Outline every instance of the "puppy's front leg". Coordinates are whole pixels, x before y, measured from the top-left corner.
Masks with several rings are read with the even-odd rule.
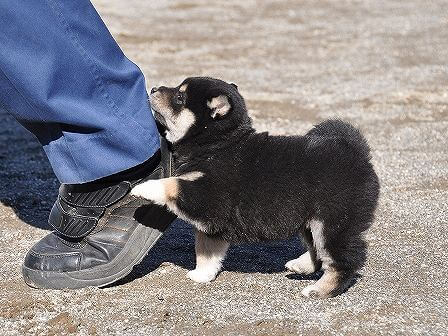
[[[135,196],[144,198],[157,204],[162,206],[167,205],[169,209],[179,216],[180,215],[176,205],[180,189],[179,181],[181,180],[193,182],[205,175],[202,172],[194,171],[179,176],[147,181],[136,186],[132,189],[131,194]]]
[[[196,268],[193,270],[188,272],[187,276],[192,280],[200,283],[213,281],[221,269],[222,263],[229,246],[229,243],[225,241],[213,238],[198,230],[195,230],[195,240],[196,262]]]
[[[150,180],[140,184],[136,186],[132,189],[131,194],[135,196],[144,198],[157,204],[162,206],[166,205],[171,201],[175,201],[177,198],[179,190],[179,185],[177,177],[171,177],[155,180]]]

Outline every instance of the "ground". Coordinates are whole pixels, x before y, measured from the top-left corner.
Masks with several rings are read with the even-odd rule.
[[[304,278],[285,272],[284,263],[303,252],[298,240],[265,244],[235,246],[231,250],[223,272],[213,284],[194,284],[184,276],[194,265],[194,249],[190,226],[179,222],[174,224],[140,265],[124,281],[104,289],[91,288],[75,291],[33,290],[22,282],[20,267],[26,251],[49,230],[45,220],[57,193],[58,184],[38,143],[4,112],[0,112],[0,328],[4,335],[29,334],[56,335],[60,334],[181,335],[439,335],[447,333],[448,280],[447,257],[448,231],[448,72],[448,15],[446,1],[395,0],[291,1],[232,0],[213,2],[204,0],[144,1],[95,0],[94,4],[123,50],[145,72],[148,87],[161,84],[176,85],[187,75],[211,75],[237,83],[246,100],[257,129],[277,134],[302,134],[318,121],[331,117],[339,117],[360,127],[371,144],[374,163],[381,181],[382,188],[377,217],[367,236],[370,250],[367,264],[354,286],[341,296],[327,300],[310,300],[299,295],[301,289],[316,279],[312,276]]]

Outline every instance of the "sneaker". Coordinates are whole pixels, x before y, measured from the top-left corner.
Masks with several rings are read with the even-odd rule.
[[[171,155],[165,141],[161,139],[162,149],[146,162],[127,171],[96,181],[84,184],[62,184],[59,190],[59,194],[49,216],[49,223],[54,231],[35,244],[26,255],[22,268],[24,280],[31,287],[53,289],[95,287],[108,285],[122,278],[131,272],[133,267],[138,264],[154,245],[176,216],[165,208],[131,196],[130,192],[135,185],[150,179],[158,179],[171,176]]]

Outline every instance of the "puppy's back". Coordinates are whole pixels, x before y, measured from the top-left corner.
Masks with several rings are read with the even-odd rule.
[[[271,136],[265,133],[254,134],[243,148],[239,166],[241,172],[238,191],[239,205],[248,217],[256,219],[251,225],[251,229],[261,235],[265,233],[268,239],[283,238],[295,233],[306,221],[320,216],[328,218],[350,215],[356,213],[360,215],[360,222],[353,231],[361,232],[367,229],[373,219],[379,192],[379,185],[377,176],[370,161],[370,148],[359,130],[347,123],[339,120],[327,120],[317,125],[304,136]],[[269,229],[264,226],[272,223]]]

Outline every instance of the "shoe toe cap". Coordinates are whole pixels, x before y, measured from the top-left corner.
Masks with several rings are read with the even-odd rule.
[[[29,269],[43,271],[66,272],[79,270],[82,255],[80,252],[62,243],[61,239],[53,233],[51,233],[43,238],[30,249],[25,258],[23,266]]]

